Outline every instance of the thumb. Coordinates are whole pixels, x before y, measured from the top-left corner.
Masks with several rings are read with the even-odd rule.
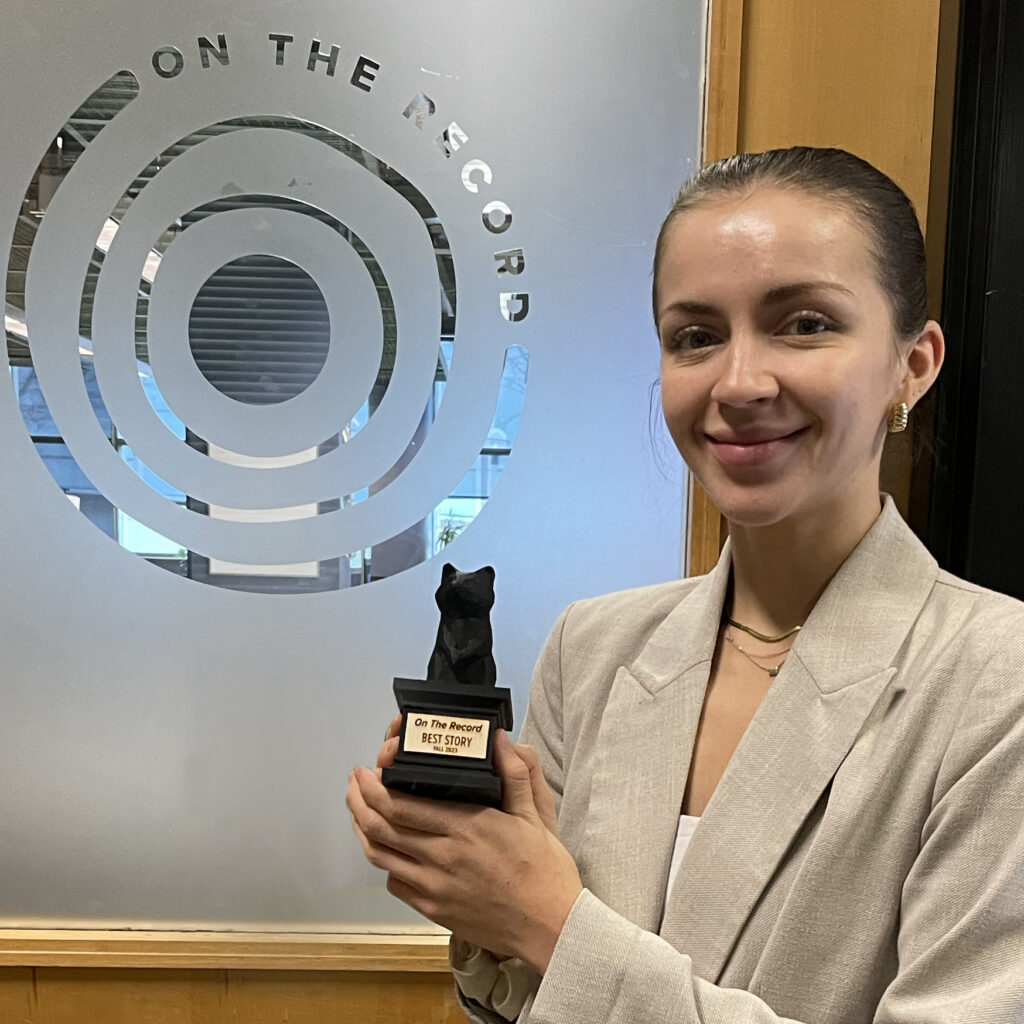
[[[498,730],[495,737],[494,750],[495,769],[503,784],[503,797],[502,810],[506,813],[529,819],[540,819],[535,805],[529,767],[520,755],[504,730]]]

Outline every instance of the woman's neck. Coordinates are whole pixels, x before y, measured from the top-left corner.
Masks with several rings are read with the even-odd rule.
[[[876,498],[856,510],[847,509],[834,515],[818,515],[797,521],[787,520],[764,527],[749,527],[730,524],[732,559],[731,601],[726,610],[734,619],[767,633],[780,633],[804,622],[832,578],[878,517],[880,505]]]

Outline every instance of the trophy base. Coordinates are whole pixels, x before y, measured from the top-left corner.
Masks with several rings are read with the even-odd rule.
[[[511,693],[507,688],[477,686],[395,678],[394,689],[402,719],[398,753],[394,764],[383,769],[382,780],[389,788],[436,799],[462,801],[497,807],[502,804],[502,784],[494,771],[493,758],[494,731],[498,728],[509,730],[513,725]]]
[[[415,795],[450,801],[461,801],[496,807],[500,807],[502,802],[502,784],[500,779],[491,773],[473,769],[463,770],[445,766],[438,767],[396,764],[382,769],[383,782],[387,787]]]

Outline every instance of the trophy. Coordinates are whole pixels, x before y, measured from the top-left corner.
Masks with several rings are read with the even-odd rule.
[[[465,801],[498,807],[502,801],[502,786],[493,766],[494,730],[513,728],[511,690],[497,687],[489,614],[494,602],[494,570],[490,565],[472,572],[461,572],[449,563],[443,566],[441,583],[434,595],[441,614],[435,646],[427,667],[427,680],[394,678],[394,691],[402,717],[398,751],[394,764],[382,770],[383,783],[391,788],[438,799]]]

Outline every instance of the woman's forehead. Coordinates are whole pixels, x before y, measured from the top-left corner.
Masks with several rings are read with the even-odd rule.
[[[876,267],[868,234],[852,210],[841,202],[784,189],[762,189],[707,198],[694,207],[677,215],[666,231],[659,267],[660,287],[670,288],[670,282],[738,284],[748,277],[753,283],[771,281],[777,278],[849,280],[853,283],[874,281]]]

